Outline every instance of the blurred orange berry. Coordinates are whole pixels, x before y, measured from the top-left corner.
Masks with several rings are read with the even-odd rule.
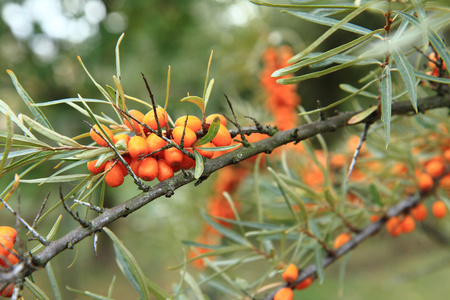
[[[124,176],[123,171],[120,165],[117,163],[114,164],[114,161],[108,161],[106,164],[105,169],[107,172],[105,176],[105,182],[111,187],[117,187],[121,185],[124,181]]]
[[[10,283],[12,284],[7,285],[4,289],[0,291],[0,295],[1,297],[10,298],[12,297],[14,289],[14,283]]]
[[[91,127],[90,134],[91,138],[98,144],[101,146],[105,147],[108,146],[107,142],[103,139],[105,136],[96,123],[93,127],[92,129]],[[114,139],[112,131],[106,126],[102,124],[101,125],[101,126],[111,141]],[[95,129],[99,134],[98,134],[93,130]]]
[[[130,156],[135,159],[140,158],[150,153],[150,148],[147,142],[143,137],[139,136],[134,136],[129,140],[128,145],[128,151]]]
[[[401,228],[402,232],[408,234],[406,233],[411,233],[415,228],[415,222],[412,216],[408,215],[405,215],[403,220],[401,222]]]
[[[127,119],[128,118],[124,118],[124,124],[131,130],[129,131],[134,131],[138,133],[141,133],[142,131],[142,127],[139,123],[134,120],[130,118],[132,122],[132,126],[130,123]],[[140,122],[143,123],[144,118],[144,114],[141,112],[137,110],[129,110],[128,113],[130,115]]]
[[[146,181],[151,181],[155,179],[158,175],[159,167],[158,168],[158,163],[155,158],[151,157],[147,157],[142,160],[142,161],[139,167],[138,173],[140,178]]]
[[[294,296],[292,289],[287,287],[284,287],[277,291],[273,299],[276,300],[292,300]]]
[[[169,166],[165,160],[158,160],[158,173],[157,178],[160,182],[170,178],[174,176],[174,171],[171,166]]]
[[[107,162],[105,162],[98,167],[96,169],[95,165],[96,165],[98,160],[92,160],[87,163],[87,167],[89,171],[93,174],[97,174],[101,172],[105,169],[106,163]]]
[[[426,206],[421,202],[414,207],[412,208],[410,212],[413,217],[415,220],[420,222],[425,220],[427,218],[427,214],[428,214]]]
[[[351,240],[351,235],[348,233],[341,233],[335,238],[334,243],[334,249],[337,249]]]
[[[162,138],[156,134],[152,133],[146,139],[149,146],[149,153],[155,152],[155,151],[159,150],[166,145],[167,145],[167,142]]]
[[[440,176],[444,173],[445,169],[444,163],[443,163],[442,159],[434,159],[430,161],[425,165],[425,171],[430,175],[435,178],[439,177]]]
[[[444,159],[448,162],[450,162],[450,148],[448,150],[447,148],[444,152],[444,156],[443,154]]]
[[[308,288],[312,283],[313,281],[312,277],[308,277],[305,279],[296,286],[295,289],[300,290]]]
[[[400,235],[402,232],[401,220],[400,219],[398,216],[393,216],[395,217],[391,217],[386,223],[386,229],[388,233],[395,237],[396,236]]]
[[[132,159],[130,163],[129,164],[130,167],[134,174],[139,177],[139,168],[142,161],[143,160],[136,159]]]
[[[447,213],[447,209],[445,203],[442,201],[438,200],[434,202],[432,206],[432,212],[435,218],[439,218],[437,219],[443,218],[445,217]]]
[[[418,182],[419,188],[420,190],[425,192],[431,190],[434,184],[432,177],[429,174],[425,173],[421,173],[418,177]]]
[[[368,218],[371,220],[369,221],[373,223],[377,221],[381,218],[381,215],[372,215]]]
[[[181,141],[183,137],[183,148],[188,148],[192,146],[195,142],[197,139],[196,133],[191,129],[187,127],[186,128],[178,126],[173,129],[172,133],[173,139],[176,144],[181,145]],[[184,132],[184,136],[183,136],[183,132]]]
[[[442,177],[439,183],[439,187],[446,189],[450,189],[450,173]]]
[[[293,282],[297,279],[299,272],[297,266],[293,264],[289,264],[283,272],[282,275],[283,280],[288,283],[292,283]]]
[[[190,169],[194,167],[196,163],[195,164],[195,160],[186,155],[183,155],[182,161],[180,165],[180,167],[186,170]]]
[[[195,132],[201,130],[202,126],[202,122],[200,119],[195,116],[188,115],[190,116],[183,116],[179,118],[175,121],[175,127],[183,127],[185,126],[185,122],[187,128],[189,128]],[[187,123],[186,123],[186,119],[187,119]]]
[[[158,127],[156,122],[154,110],[151,110],[144,116],[143,123],[150,127],[152,129],[156,131]],[[161,127],[165,127],[168,120],[167,112],[162,108],[157,108],[156,110],[159,123]]]
[[[183,153],[179,150],[173,147],[165,150],[164,151],[164,160],[172,167],[180,166],[183,160]]]

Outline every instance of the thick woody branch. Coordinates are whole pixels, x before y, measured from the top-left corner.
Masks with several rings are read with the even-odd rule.
[[[26,276],[32,273],[38,268],[43,267],[55,256],[66,249],[70,249],[77,243],[89,236],[100,231],[106,226],[118,219],[127,216],[145,205],[162,196],[170,197],[175,190],[195,180],[193,170],[189,170],[179,174],[152,187],[148,191],[114,207],[104,209],[103,213],[90,221],[90,226],[86,228],[78,227],[57,240],[53,241],[39,253],[32,257],[28,257],[22,275]],[[347,112],[328,119],[307,124],[285,131],[273,132],[273,128],[269,126],[263,126],[258,129],[254,127],[241,128],[242,132],[247,135],[257,132],[272,135],[268,138],[252,144],[248,147],[243,147],[212,160],[205,162],[204,171],[200,180],[206,178],[219,169],[232,164],[236,164],[257,154],[269,152],[282,145],[307,139],[321,133],[334,131],[339,128],[346,127],[349,119],[360,111],[355,112]],[[421,99],[418,103],[419,111],[424,112],[433,108],[450,107],[450,97],[447,95],[443,97],[432,97]],[[392,115],[407,114],[412,114],[414,109],[409,102],[399,102],[392,105]],[[378,230],[380,224],[376,222],[354,237],[355,241],[362,239]],[[380,113],[375,112],[363,122],[374,122],[380,119]],[[419,200],[413,195],[410,200],[401,202],[401,205],[411,206]],[[350,244],[337,251],[338,257],[347,251]],[[401,207],[395,207],[388,212],[388,216],[396,214],[394,210],[401,209]],[[332,258],[327,258],[324,263],[328,264],[332,262]],[[307,269],[308,273],[301,274],[313,274],[313,270]],[[238,134],[238,130],[234,130],[234,136]]]

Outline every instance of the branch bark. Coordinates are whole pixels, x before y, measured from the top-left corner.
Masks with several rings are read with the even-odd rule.
[[[11,272],[7,274],[0,274],[0,282],[9,279],[24,277],[43,267],[56,255],[67,249],[71,249],[76,244],[91,235],[102,230],[106,226],[118,219],[126,216],[162,196],[170,197],[174,194],[175,190],[195,180],[193,170],[189,170],[153,186],[150,190],[111,208],[106,208],[103,213],[89,221],[91,226],[84,228],[80,226],[57,240],[53,241],[39,253],[34,256],[25,258],[22,262],[13,266],[19,272]],[[235,164],[260,153],[269,153],[276,148],[289,143],[304,140],[321,133],[330,132],[346,126],[349,119],[361,111],[346,112],[330,118],[299,126],[286,131],[280,131],[268,138],[252,144],[248,147],[241,147],[234,151],[212,160],[207,161],[204,166],[204,173],[197,183],[198,184],[205,180],[214,172],[228,165]],[[450,95],[423,98],[418,101],[419,112],[424,112],[431,109],[445,107],[450,107]],[[397,102],[392,105],[392,115],[408,114],[413,115],[414,109],[409,102]],[[274,128],[269,126],[240,128],[242,132],[247,135],[254,133],[265,133],[269,135],[273,134]],[[355,241],[363,239],[379,229],[379,223],[375,223],[355,237]],[[380,119],[380,112],[378,110],[362,122],[366,123],[373,123]],[[309,268],[299,277],[299,281],[316,271]],[[348,244],[337,251],[339,256],[348,251],[352,244]],[[411,205],[418,200],[413,197],[401,205]],[[334,259],[326,258],[324,262],[325,266],[332,263]],[[238,134],[238,130],[229,130],[234,137]],[[401,206],[394,208],[388,215],[394,213]]]

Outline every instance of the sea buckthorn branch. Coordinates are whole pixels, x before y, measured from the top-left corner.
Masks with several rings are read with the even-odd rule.
[[[32,257],[30,256],[24,258],[24,269],[15,278],[22,276],[26,277],[38,269],[44,267],[51,259],[64,250],[73,248],[74,245],[91,235],[101,231],[104,227],[121,218],[125,217],[149,203],[162,196],[171,197],[176,189],[196,180],[193,169],[185,171],[150,188],[148,192],[145,192],[111,208],[105,208],[100,215],[90,220],[91,226],[87,228],[77,227],[62,237],[54,241],[47,242],[47,247]],[[270,152],[276,148],[292,142],[298,142],[312,137],[320,133],[331,132],[343,127],[349,126],[348,122],[350,118],[361,112],[359,111],[342,113],[323,121],[318,121],[299,126],[285,131],[280,131],[268,138],[254,143],[247,147],[241,147],[229,153],[223,155],[215,159],[206,161],[204,165],[204,171],[200,180],[209,176],[214,172],[229,165],[238,163],[260,153]],[[354,237],[351,243],[346,244],[337,250],[335,256],[324,258],[323,265],[327,266],[369,236],[376,232],[387,219],[411,208],[421,200],[423,195],[415,195],[409,197],[393,207],[389,209],[385,217],[367,227]],[[419,112],[423,112],[435,108],[450,107],[450,95],[423,98],[418,101]],[[392,115],[413,114],[414,109],[409,102],[398,102],[392,104]],[[242,128],[242,132],[247,135],[257,132],[263,133],[273,133],[273,128],[264,124],[262,132],[258,131],[255,127]],[[299,282],[315,272],[315,266],[306,269],[296,281]],[[374,113],[362,122],[374,122],[380,119],[380,113]],[[238,135],[238,130],[230,131]]]
[[[322,263],[323,268],[327,267],[349,252],[361,243],[381,230],[387,221],[391,218],[408,211],[424,200],[424,199],[432,193],[426,192],[424,193],[418,193],[410,196],[402,200],[397,204],[388,209],[385,215],[376,222],[371,223],[359,232],[360,233],[355,234],[351,240],[341,246],[333,252],[333,255],[329,255],[323,258]],[[280,288],[295,286],[302,282],[309,277],[315,277],[317,272],[317,266],[314,264],[302,270],[293,284],[286,284],[264,297],[263,300],[272,300]],[[438,180],[434,183],[434,188],[437,186]]]

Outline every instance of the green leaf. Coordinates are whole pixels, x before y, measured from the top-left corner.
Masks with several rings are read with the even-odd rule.
[[[10,117],[13,122],[27,135],[32,138],[36,139],[32,133],[28,130],[28,128],[23,125],[23,124],[6,103],[1,100],[0,101],[0,112],[4,114],[4,115],[9,114]]]
[[[10,115],[6,112],[6,125],[7,129],[6,136],[5,145],[4,147],[5,149],[2,155],[2,158],[0,162],[0,174],[2,174],[5,165],[11,148],[12,142],[13,131],[11,119]]]
[[[383,71],[382,76],[382,80],[381,84],[382,88],[381,90],[382,94],[381,101],[381,108],[382,114],[381,118],[383,122],[385,130],[385,143],[387,148],[389,144],[390,130],[391,117],[392,95],[392,88],[391,73],[389,65],[386,65]]]
[[[184,277],[185,280],[191,288],[194,295],[195,295],[195,299],[201,300],[205,300],[205,299],[202,292],[201,293],[201,289],[196,280],[189,274],[191,273],[185,272]]]
[[[66,286],[67,290],[68,290],[75,293],[86,296],[92,299],[103,300],[115,300],[112,298],[103,296],[87,291],[82,291],[75,289],[72,288],[68,286]]]
[[[147,288],[149,289],[150,293],[154,295],[158,300],[164,300],[171,299],[171,296],[166,292],[159,286],[154,282],[148,278],[146,278]]]
[[[102,86],[98,84],[89,72],[82,61],[80,56],[78,56],[78,59],[83,68],[91,80],[98,89],[111,104],[114,104],[114,101],[109,94]]]
[[[37,300],[49,300],[49,297],[36,285],[31,281],[29,277],[25,277],[25,279],[24,286],[35,296]]]
[[[55,297],[56,300],[62,300],[62,298],[60,290],[55,277],[52,266],[50,260],[46,265],[45,267],[52,289],[54,293]]]
[[[46,178],[46,180],[39,184],[43,184],[51,181],[52,179],[57,177],[57,175],[62,173],[66,171],[76,167],[80,165],[85,165],[86,163],[87,162],[82,160],[80,161],[76,161],[57,171],[50,176]],[[69,175],[67,176],[72,176],[70,175]]]
[[[384,30],[385,29],[380,29],[369,33],[363,36],[342,45],[332,49],[328,51],[303,60],[295,64],[281,69],[276,71],[272,75],[272,77],[277,77],[289,74],[294,72],[300,69],[305,66],[320,62],[328,58],[332,57],[349,49],[357,45],[360,45],[371,38],[375,34]]]
[[[209,100],[213,85],[214,85],[214,79],[215,78],[211,79],[207,87],[206,92],[204,99],[204,109],[206,109],[207,105],[207,104]]]
[[[49,241],[53,238],[57,231],[57,230],[59,227],[62,217],[60,214],[56,221],[53,225],[51,229],[45,238]],[[39,244],[30,251],[32,253],[30,254],[35,254],[41,250],[43,247],[44,249],[44,245],[40,244]],[[42,215],[41,220],[43,217]]]
[[[20,182],[23,183],[33,183],[31,184],[40,183],[38,184],[47,183],[62,183],[76,181],[80,180],[85,178],[89,174],[70,174],[72,175],[67,175],[55,176],[50,179],[48,178],[27,179],[21,179]]]
[[[340,70],[349,67],[358,63],[364,60],[367,60],[364,58],[360,58],[341,64],[320,71],[308,73],[304,75],[287,78],[278,79],[276,83],[283,84],[292,84],[300,82],[308,79],[317,78]]]
[[[251,0],[249,1],[257,5],[261,5],[270,7],[289,8],[294,8],[301,9],[299,8],[318,9],[322,8],[329,9],[335,8],[338,9],[355,9],[359,7],[354,5],[334,4],[327,4],[329,3],[321,4],[276,4],[265,1],[257,0]],[[297,1],[300,2],[302,1]]]
[[[33,106],[38,107],[44,107],[61,104],[66,104],[76,102],[80,102],[82,101],[78,98],[63,98],[65,99],[51,100],[53,101],[43,102],[33,104]],[[109,104],[109,102],[104,100],[88,98],[86,98],[83,100],[87,102],[98,103]]]
[[[353,61],[359,58],[360,57],[355,55],[341,54],[337,54],[337,55],[317,63],[311,65],[311,68],[319,68],[328,66],[332,64],[341,64]],[[362,57],[360,58],[364,58],[355,64],[356,65],[368,65],[375,64],[379,65],[383,64],[378,60],[373,58]]]
[[[143,300],[151,299],[150,297],[146,282],[148,282],[144,275],[139,265],[136,260],[131,253],[123,244],[118,238],[112,231],[105,227],[104,226],[103,231],[109,236],[113,243],[116,257],[116,261],[122,272],[128,279],[134,287],[138,292]],[[162,295],[158,294],[152,294],[158,299],[166,299],[166,297]]]
[[[289,13],[299,18],[315,23],[331,27],[336,25],[341,21],[336,19],[335,19],[304,12],[298,11],[286,11]],[[346,23],[339,27],[340,29],[359,34],[363,35],[368,34],[372,32],[372,30],[365,28],[361,26],[350,23]],[[379,34],[375,34],[379,38],[383,38]]]
[[[445,44],[444,44],[442,40],[436,32],[430,28],[428,30],[428,36],[430,40],[431,44],[432,44],[436,51],[441,57],[447,66],[450,66],[450,56],[447,50],[446,51],[447,48]]]
[[[202,113],[204,113],[205,105],[204,100],[201,98],[197,96],[188,96],[181,99],[180,102],[187,102],[185,101],[191,102],[195,104],[201,109]]]
[[[122,33],[119,38],[116,44],[115,50],[116,66],[116,76],[120,81],[121,79],[121,74],[120,57],[120,49],[119,51],[120,45],[124,37],[124,33]]]
[[[224,236],[237,243],[246,246],[251,247],[251,244],[247,241],[248,240],[235,232],[231,230],[212,220],[206,213],[203,209],[200,212],[204,220],[215,229]]]
[[[50,123],[40,109],[34,106],[35,103],[32,99],[23,88],[19,82],[16,76],[11,70],[6,70],[9,75],[19,95],[25,103],[33,115],[36,120],[43,126],[48,128],[52,130],[52,127]]]
[[[322,284],[324,280],[324,269],[322,261],[323,261],[322,247],[318,244],[320,243],[315,243],[314,248],[314,253],[316,269],[318,279],[320,284]]]
[[[219,117],[215,117],[212,123],[211,123],[207,133],[201,139],[194,143],[194,146],[200,146],[212,141],[217,134],[220,128],[220,119]]]
[[[76,154],[74,157],[78,159],[90,159],[109,152],[114,154],[114,152],[111,148],[107,147],[102,147],[98,149],[88,150],[87,150],[79,154]]]
[[[448,78],[437,77],[423,73],[424,72],[415,71],[415,75],[420,78],[423,79],[425,79],[429,81],[446,84],[450,84],[450,79]]]
[[[49,149],[53,147],[45,143],[33,138],[26,137],[21,135],[13,134],[12,137],[12,145],[13,147],[32,148],[45,148]],[[6,132],[0,132],[0,143],[6,143],[8,137]]]
[[[71,102],[70,102],[66,104],[72,107],[78,111],[82,114],[86,116],[90,117],[90,115],[87,111],[76,104]],[[110,120],[110,119],[99,116],[94,114],[97,120],[102,123],[110,124],[115,123]],[[80,102],[82,102],[81,99]]]
[[[416,78],[413,67],[412,67],[404,53],[393,44],[389,43],[391,47],[391,52],[392,56],[396,63],[397,67],[404,82],[407,88],[410,98],[411,103],[415,109],[416,113],[418,112],[417,103],[417,83]]]
[[[376,203],[379,207],[383,207],[383,203],[382,203],[380,195],[377,189],[376,185],[372,184],[370,184],[369,189],[369,191],[374,203]]]
[[[50,139],[62,144],[65,145],[73,147],[82,147],[82,145],[70,138],[66,136],[60,134],[44,126],[25,115],[23,115],[23,118],[26,123],[34,130],[47,137]]]
[[[320,45],[330,36],[339,29],[347,23],[352,19],[360,14],[370,7],[374,3],[369,2],[359,7],[350,13],[332,27],[330,28],[323,34],[312,43],[305,49],[293,57],[287,62],[293,63],[298,61],[306,55],[310,53]]]
[[[194,149],[193,152],[195,159],[195,160],[194,179],[199,179],[203,173],[204,169],[204,163],[203,158],[200,154],[199,152]]]
[[[373,106],[353,116],[353,117],[346,123],[351,125],[356,124],[364,120],[365,119],[375,111],[378,109],[378,106]]]
[[[373,99],[378,99],[378,96],[370,92],[364,91],[362,91],[359,89],[350,85],[351,84],[340,84],[339,87],[341,89],[344,91],[351,93],[358,93],[358,95],[364,96]]]

